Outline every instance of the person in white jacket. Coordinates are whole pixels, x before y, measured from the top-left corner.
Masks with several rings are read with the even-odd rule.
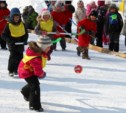
[[[125,42],[124,43],[126,47],[126,15],[125,17],[123,27],[121,33],[121,34],[125,36]]]
[[[77,23],[83,19],[85,18],[86,14],[86,10],[84,6],[84,2],[81,0],[79,0],[77,3],[77,10],[75,12],[75,17],[74,15],[75,19],[76,23]]]

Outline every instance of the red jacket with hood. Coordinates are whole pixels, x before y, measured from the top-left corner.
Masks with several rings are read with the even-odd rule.
[[[33,49],[28,48],[26,51],[26,55],[29,56],[35,56],[37,57],[30,60],[27,62],[26,61],[26,65],[31,67],[33,69],[27,68],[29,69],[24,69],[24,65],[25,65],[23,61],[20,62],[18,69],[18,73],[20,78],[27,78],[33,76],[37,76],[41,78],[44,73],[43,69],[41,68],[43,68],[42,65],[42,58],[39,57],[43,55],[38,53],[37,53],[32,50]]]

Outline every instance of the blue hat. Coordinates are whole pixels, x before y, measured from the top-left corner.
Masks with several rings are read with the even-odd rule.
[[[14,16],[15,15],[21,15],[20,10],[17,8],[12,8],[10,12],[10,16],[9,20],[12,22],[13,22]]]
[[[11,18],[15,15],[21,15],[20,10],[17,8],[12,8],[10,12],[10,18]]]

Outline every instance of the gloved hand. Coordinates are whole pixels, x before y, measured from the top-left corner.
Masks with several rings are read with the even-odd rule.
[[[86,32],[90,35],[94,35],[94,32],[92,31],[88,31]]]
[[[7,43],[11,46],[14,47],[15,45],[15,43],[13,42],[9,42],[11,43]]]
[[[44,72],[41,76],[41,77],[38,78],[40,79],[44,79],[46,76],[46,72]]]
[[[27,45],[29,43],[26,41],[25,40],[24,45]]]

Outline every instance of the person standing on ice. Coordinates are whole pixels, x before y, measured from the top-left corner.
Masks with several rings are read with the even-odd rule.
[[[84,6],[84,2],[81,0],[79,0],[77,3],[77,10],[75,12],[75,17],[74,15],[75,19],[76,23],[77,23],[86,17],[86,10]]]
[[[22,15],[24,23],[28,30],[29,29],[34,30],[34,29],[37,24],[37,20],[36,19],[38,15],[38,14],[32,6],[31,5],[26,7],[25,7],[24,11]]]
[[[28,38],[28,34],[25,26],[21,19],[21,14],[18,8],[12,8],[10,14],[9,20],[2,34],[2,39],[6,41],[7,42],[10,53],[9,59],[8,62],[8,66],[9,76],[13,77],[13,76],[17,74],[17,69],[20,61],[23,57],[24,45],[24,43],[26,43]]]
[[[35,28],[35,32],[36,34],[41,36],[42,35],[48,35],[53,41],[54,37],[53,39],[53,35],[47,34],[49,32],[55,32],[56,31],[55,24],[52,17],[50,12],[48,11],[50,10],[44,9],[43,8],[41,13],[37,18],[38,23],[37,24]],[[53,45],[52,45],[49,52],[48,53],[48,60],[51,60],[51,53],[52,53],[54,48]]]
[[[75,10],[73,6],[71,5],[66,5],[61,1],[57,1],[55,4],[55,8],[54,9],[51,13],[54,21],[55,21],[56,25],[56,28],[57,32],[67,32],[65,29],[65,27],[70,20],[70,18],[71,18],[73,13]],[[63,52],[64,51],[66,50],[66,42],[64,36],[65,38],[65,35],[61,35],[57,34],[53,37],[56,38],[62,37],[62,41],[61,39],[60,44]],[[55,47],[54,49],[56,50],[56,43],[55,44],[54,43]]]
[[[106,16],[107,9],[105,5],[105,1],[98,0],[98,6],[97,10],[96,10],[98,14],[97,21],[97,29],[96,38],[97,36],[96,41],[96,45],[100,47],[103,47],[103,41],[102,40],[104,39],[102,39],[104,31],[103,33],[104,29],[104,27]]]
[[[124,23],[121,33],[121,34],[125,36],[125,40],[124,44],[126,47],[126,17],[125,15]]]
[[[22,95],[23,94],[25,100],[28,101],[29,101],[29,108],[30,110],[34,110],[39,112],[43,112],[43,109],[41,105],[40,92],[40,87],[39,78],[41,79],[45,77],[46,75],[46,74],[43,69],[44,68],[46,64],[47,54],[50,49],[50,47],[52,44],[51,38],[47,36],[42,36],[36,41],[38,42],[31,41],[33,42],[29,42],[29,46],[26,51],[26,55],[23,58],[19,65],[18,70],[19,77],[25,79],[26,83],[27,81],[27,85],[25,85],[21,90]]]
[[[91,38],[95,37],[96,31],[97,31],[97,27],[96,23],[97,13],[96,11],[92,11],[89,16],[89,17],[83,19],[82,21],[78,22],[77,29],[78,29],[78,33],[79,33],[83,30],[84,30],[86,31],[82,34],[78,36],[78,46],[77,53],[79,57],[81,52],[82,54],[82,59],[87,59],[89,60],[90,58],[88,52],[88,47],[90,43]]]
[[[69,17],[69,22],[65,25],[65,29],[68,33],[72,33],[72,23],[73,19],[72,21],[73,15],[71,15],[70,19]],[[65,6],[72,5],[72,7],[75,11],[75,8],[72,4],[72,0],[65,0]],[[71,38],[71,36],[67,35],[66,36],[66,37]]]
[[[91,12],[92,11],[97,9],[97,5],[96,5],[95,1],[91,1],[90,3],[86,5],[86,16],[89,16]]]
[[[6,47],[6,43],[1,37],[3,31],[7,23],[7,20],[6,20],[8,17],[10,13],[9,9],[7,8],[7,4],[5,0],[0,0],[0,41],[1,49],[6,50],[7,48]]]
[[[106,30],[106,34],[109,35],[110,41],[109,46],[109,50],[112,51],[118,52],[119,50],[119,39],[120,35],[123,25],[123,20],[121,14],[118,13],[118,7],[114,4],[112,4],[109,9],[109,12],[106,18],[106,25],[105,23]]]

